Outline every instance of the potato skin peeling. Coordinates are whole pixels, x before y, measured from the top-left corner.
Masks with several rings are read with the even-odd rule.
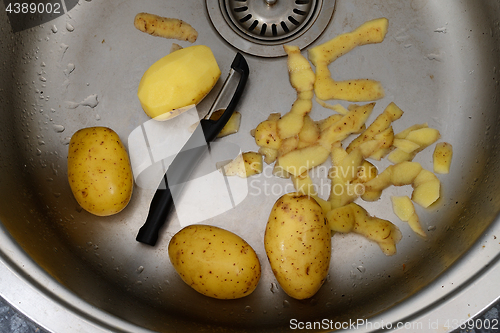
[[[204,225],[191,225],[182,229],[172,237],[168,247],[169,258],[176,271],[185,283],[198,292],[206,296],[219,299],[237,299],[251,294],[256,288],[261,275],[261,267],[256,253],[248,243],[234,233],[214,226]]]
[[[134,20],[134,26],[139,30],[154,36],[169,38],[185,41],[192,43],[196,41],[198,34],[196,30],[189,24],[179,19],[162,17],[157,15],[145,13],[138,13]]]

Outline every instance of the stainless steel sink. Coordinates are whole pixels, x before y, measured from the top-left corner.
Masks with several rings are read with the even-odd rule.
[[[445,320],[467,320],[499,297],[500,211],[500,152],[498,133],[500,129],[500,1],[447,0],[435,1],[311,0],[310,15],[296,31],[277,33],[278,37],[252,36],[250,26],[238,26],[230,19],[231,1],[81,1],[68,13],[43,24],[14,34],[1,4],[0,121],[0,295],[52,332],[170,332],[177,331],[278,332],[292,330],[291,323],[328,320],[338,324],[365,318],[372,323],[420,322],[427,331],[446,331]],[[135,235],[145,219],[153,191],[136,186],[129,206],[117,215],[105,218],[93,216],[79,208],[67,183],[66,160],[69,139],[76,130],[90,126],[109,126],[125,141],[135,128],[148,120],[136,96],[138,83],[147,67],[170,51],[172,41],[143,34],[133,27],[133,18],[139,11],[184,19],[200,32],[196,43],[210,46],[224,74],[237,51],[243,52],[250,66],[250,79],[238,109],[243,115],[240,132],[220,140],[238,144],[243,151],[258,150],[249,132],[272,112],[287,113],[296,96],[289,83],[285,59],[281,53],[280,37],[290,44],[299,43],[304,50],[350,30],[373,18],[388,17],[389,31],[384,43],[359,47],[330,66],[337,79],[372,78],[382,82],[387,96],[377,102],[371,122],[392,100],[405,111],[403,118],[394,124],[395,132],[423,121],[440,130],[443,140],[453,144],[454,156],[450,175],[442,175],[442,199],[429,210],[417,210],[429,236],[425,240],[417,236],[391,212],[390,195],[410,193],[408,188],[390,188],[377,203],[359,202],[372,214],[395,222],[404,234],[396,256],[386,257],[376,245],[356,235],[334,234],[329,278],[315,297],[305,301],[291,300],[278,286],[267,261],[263,244],[264,229],[272,204],[285,192],[249,193],[246,199],[232,210],[204,222],[239,233],[256,251],[262,264],[262,277],[254,294],[240,300],[224,301],[203,297],[184,284],[173,269],[166,254],[169,238],[181,228],[175,213],[154,248],[135,242]],[[271,177],[269,166],[262,175],[249,179],[252,189],[276,188],[291,189],[290,181]],[[432,149],[428,148],[415,159],[428,169],[432,167]],[[333,111],[314,105],[312,119],[322,119]],[[212,93],[197,108],[206,111],[215,97]],[[364,325],[359,331],[376,331],[376,326]],[[441,319],[436,329],[427,325]],[[267,19],[262,12],[258,27]]]

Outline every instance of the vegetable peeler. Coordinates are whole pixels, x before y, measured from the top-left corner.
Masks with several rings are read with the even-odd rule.
[[[201,130],[207,144],[201,146],[195,145],[195,134],[188,140],[180,152],[175,158],[164,175],[162,181],[151,202],[147,218],[144,224],[140,229],[136,237],[136,241],[153,246],[156,244],[160,230],[165,223],[174,204],[173,197],[169,185],[181,185],[189,180],[191,174],[194,168],[198,163],[203,154],[209,151],[209,143],[215,139],[232,115],[240,99],[249,76],[249,68],[245,59],[242,54],[237,53],[231,65],[231,69],[208,114],[201,120],[196,131]],[[230,83],[235,75],[239,75],[239,80],[234,93],[223,113],[217,120],[210,119],[213,113],[218,109],[217,106],[229,89]]]

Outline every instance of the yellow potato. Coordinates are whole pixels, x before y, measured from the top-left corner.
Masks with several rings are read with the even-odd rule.
[[[357,107],[350,111],[334,124],[326,129],[322,132],[318,141],[323,147],[330,151],[331,151],[334,144],[345,139],[351,134],[359,130],[365,123],[374,108],[375,102]]]
[[[259,124],[255,130],[254,136],[256,144],[260,147],[275,149],[279,149],[282,143],[282,140],[278,134],[277,129],[277,120],[265,120]]]
[[[133,189],[133,176],[128,155],[118,135],[111,129],[104,127],[91,127],[82,129],[74,133],[70,141],[67,161],[68,165],[68,178],[71,189],[77,201],[82,208],[95,215],[102,216],[114,215],[124,209],[130,201]]]
[[[411,153],[416,150],[421,146],[411,141],[404,139],[394,139],[393,146],[397,148],[398,148],[406,153]]]
[[[316,80],[314,86],[314,91],[317,97],[322,100],[328,100],[332,99],[349,101],[354,102],[366,102],[381,99],[385,95],[383,87],[378,81],[367,79],[360,79],[341,81],[332,80],[331,73],[326,63],[319,63],[316,67]]]
[[[168,246],[168,252],[171,263],[184,282],[198,292],[206,296],[219,299],[235,299],[247,296],[255,290],[261,275],[261,267],[257,255],[250,245],[236,234],[217,227],[205,225],[191,225],[181,230],[173,236]]]
[[[157,15],[145,13],[140,13],[135,16],[134,22],[134,26],[139,30],[154,36],[177,39],[179,40],[188,41],[192,43],[196,41],[198,34],[196,30],[190,25],[182,20],[157,16]]]
[[[335,114],[333,115],[332,115],[327,118],[321,120],[317,122],[318,126],[319,126],[320,132],[322,132],[337,122],[342,119],[343,115],[341,114]]]
[[[407,152],[401,148],[396,149],[388,155],[388,159],[393,163],[399,163],[405,161],[411,161],[416,155],[418,153],[427,147],[435,142],[440,138],[440,134],[438,130],[431,128],[426,127],[416,128],[421,125],[416,125],[415,129],[408,132],[404,138],[404,139],[414,143],[418,145],[419,147],[410,153]]]
[[[387,32],[388,26],[388,20],[385,18],[378,18],[364,23],[353,31],[339,35],[332,39],[322,44],[308,50],[308,55],[309,59],[316,67],[319,62],[330,63],[358,46],[375,43],[379,43],[383,41]]]
[[[403,150],[404,149],[397,148],[396,149],[389,153],[387,157],[388,160],[395,164],[401,163],[406,161],[410,161],[414,158],[416,150],[415,149],[412,153],[408,153]]]
[[[426,238],[426,234],[421,225],[413,204],[409,197],[405,196],[400,197],[392,196],[391,199],[393,206],[394,213],[403,221],[407,222],[412,230],[419,235]]]
[[[326,216],[330,227],[333,232],[349,233],[353,230],[355,222],[355,217],[353,209],[355,206],[355,204],[352,203],[333,209],[327,212]]]
[[[320,205],[323,210],[323,211],[325,214],[331,210],[332,209],[331,206],[330,202],[321,198],[316,195],[312,195],[311,197]]]
[[[312,91],[314,86],[315,75],[308,61],[305,57],[301,55],[299,47],[296,46],[284,45],[284,49],[287,54],[287,65],[289,74],[290,82],[292,86],[298,93],[308,91]]]
[[[301,130],[298,135],[301,142],[310,143],[316,143],[318,140],[320,135],[320,131],[318,125],[311,119],[309,115],[306,115],[304,118],[303,126]]]
[[[347,153],[351,151],[364,142],[374,139],[376,135],[382,133],[386,130],[391,127],[392,122],[398,119],[403,115],[403,111],[394,103],[390,103],[384,111],[370,124],[368,128],[349,144],[349,145],[346,149]]]
[[[377,169],[371,164],[363,159],[368,156],[379,146],[377,141],[372,140],[363,143],[348,154],[341,148],[334,148],[332,152],[332,158],[333,164],[329,174],[331,181],[331,191],[329,200],[332,208],[337,208],[345,205],[353,201],[360,196],[364,194],[366,188],[363,184],[368,180],[376,177]],[[373,142],[378,144],[369,149],[364,148]]]
[[[254,175],[262,173],[263,169],[262,155],[258,153],[252,152],[246,152],[239,155],[232,161],[224,166],[224,172],[226,176],[238,176],[242,178],[246,178]]]
[[[303,126],[304,120],[304,116],[310,112],[312,108],[312,99],[302,99],[298,98],[294,103],[290,111],[279,119],[277,123],[279,136],[283,139],[287,138],[291,136],[298,135],[301,130]]]
[[[440,195],[440,182],[438,178],[431,172],[427,170],[422,169],[413,182],[414,189],[412,193],[412,200],[416,203],[425,208],[429,207],[432,204],[439,199]]]
[[[410,152],[406,151],[411,149],[408,145],[412,146],[417,145],[413,142],[407,140],[407,141],[411,143],[407,144],[403,143],[404,147],[397,147],[394,143],[394,147],[384,148],[380,150],[370,157],[379,160],[384,157],[391,153],[392,148],[396,148],[390,158],[392,163],[399,163],[404,161],[408,161],[412,159],[411,153],[417,150],[420,146],[416,147]],[[398,140],[404,140],[410,132],[419,129],[428,127],[427,122],[422,124],[417,124],[413,125],[398,133],[394,135],[394,140],[398,142]]]
[[[411,126],[400,132],[395,135],[395,139],[405,139],[408,135],[410,132],[423,128],[428,128],[428,124],[426,123],[422,123],[424,124],[416,124]]]
[[[332,110],[337,112],[342,115],[344,115],[348,113],[350,111],[346,109],[346,108],[339,104],[331,105],[320,99],[316,97],[316,102],[321,105],[321,106]]]
[[[302,174],[297,176],[292,175],[291,178],[292,181],[296,192],[303,195],[312,196],[317,196],[317,189],[315,185],[310,177],[308,172],[307,171]]]
[[[281,114],[279,113],[271,113],[268,118],[267,120],[272,121],[276,121],[280,119],[281,118]]]
[[[299,137],[297,136],[292,136],[283,140],[278,150],[278,158],[281,156],[286,154],[292,151],[297,149],[299,144]]]
[[[199,103],[212,89],[216,83],[221,73],[214,56],[209,47],[202,45],[195,45],[173,52],[154,63],[144,74],[139,84],[138,91],[138,97],[143,109],[147,115],[158,120],[167,120],[179,114],[175,110]]]
[[[315,295],[326,279],[328,273],[331,254],[331,237],[330,230],[321,206],[313,199],[307,196],[296,193],[289,193],[277,200],[272,209],[266,228],[264,239],[265,249],[273,272],[279,284],[288,295],[297,299],[306,299]]]
[[[284,178],[287,179],[291,177],[291,174],[284,169],[284,168],[279,165],[279,161],[276,161],[276,162],[273,169],[272,174],[280,178]]]
[[[329,151],[324,148],[320,145],[315,145],[300,149],[294,150],[283,155],[278,157],[279,166],[292,175],[297,176],[316,166],[323,164],[329,156]]]
[[[365,183],[373,179],[378,175],[378,171],[375,165],[365,160],[360,167],[358,173],[357,178],[361,183]]]
[[[262,154],[264,157],[264,161],[266,164],[270,164],[274,163],[278,156],[278,150],[270,148],[264,147],[260,147],[258,153]]]
[[[437,144],[434,151],[433,156],[433,164],[434,172],[440,174],[448,174],[450,170],[450,167],[453,154],[452,145],[446,142],[442,142]]]
[[[368,201],[375,201],[379,199],[382,191],[392,185],[399,186],[414,184],[416,178],[422,170],[422,168],[420,164],[416,162],[411,162],[406,161],[389,166],[374,178],[365,183],[365,192],[362,196],[363,200]]]
[[[408,185],[412,184],[420,173],[422,169],[421,163],[413,162],[403,162],[389,167],[392,168],[391,181],[394,186],[401,186]]]
[[[422,148],[422,147],[426,147],[432,144],[437,141],[440,137],[440,134],[438,130],[431,128],[422,128],[410,132],[406,137],[405,139],[413,142],[417,144]]]
[[[361,235],[370,240],[377,242],[382,251],[387,255],[394,255],[396,252],[396,245],[402,238],[400,230],[395,225],[388,221],[375,217],[370,216],[366,210],[360,206],[354,203],[348,203],[350,204],[330,210],[326,215],[330,227],[332,231],[346,233],[353,232]]]
[[[241,113],[240,113],[236,111],[232,114],[230,118],[226,124],[217,136],[219,138],[224,137],[228,135],[234,134],[238,132],[240,127],[241,121]],[[210,118],[211,120],[215,120],[215,121],[219,119],[225,111],[224,109],[223,109],[215,111]]]

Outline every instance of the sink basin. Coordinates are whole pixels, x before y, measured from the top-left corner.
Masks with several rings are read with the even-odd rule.
[[[390,187],[378,202],[358,202],[372,214],[397,224],[403,235],[395,256],[385,256],[376,244],[354,234],[335,234],[332,239],[332,258],[327,281],[313,298],[303,301],[292,300],[277,284],[264,252],[263,235],[271,207],[282,194],[293,191],[290,180],[273,177],[269,165],[260,176],[249,178],[249,195],[233,209],[203,222],[236,232],[255,249],[262,265],[262,277],[254,293],[242,299],[227,301],[210,299],[195,292],[181,280],[170,263],[167,250],[169,240],[181,227],[178,217],[173,213],[154,248],[135,241],[136,233],[145,221],[154,191],[136,186],[130,203],[124,211],[109,217],[96,217],[81,209],[71,193],[66,172],[69,137],[81,127],[107,126],[115,130],[125,144],[131,131],[149,120],[135,95],[140,79],[150,65],[168,53],[173,41],[185,46],[191,44],[150,36],[134,29],[133,18],[139,11],[179,18],[191,24],[199,33],[196,43],[211,47],[224,76],[236,52],[243,52],[250,68],[250,78],[237,110],[243,115],[239,133],[218,140],[238,144],[243,152],[259,150],[249,133],[272,112],[288,113],[296,95],[289,83],[285,57],[280,54],[280,40],[262,41],[239,31],[225,20],[224,1],[80,1],[74,8],[66,1],[67,13],[36,26],[14,33],[1,4],[0,109],[2,120],[0,127],[0,295],[52,332],[172,332],[176,331],[283,332],[293,329],[293,324],[328,321],[310,331],[331,331],[337,323],[364,320],[374,323],[420,322],[424,325],[445,318],[459,322],[474,316],[500,296],[498,258],[500,254],[500,151],[498,133],[500,129],[500,3],[496,1],[359,0],[313,1],[319,14],[296,37],[286,34],[288,44],[301,43],[303,51],[350,30],[373,18],[388,17],[390,29],[383,43],[363,46],[338,59],[330,68],[337,79],[370,78],[382,82],[386,96],[377,102],[369,123],[392,101],[406,113],[394,125],[395,133],[413,124],[426,122],[441,132],[441,140],[453,144],[454,154],[450,174],[438,176],[442,183],[442,198],[429,209],[416,208],[428,236],[421,239],[393,214],[390,196],[410,194],[408,187]],[[432,171],[432,146],[414,159]],[[224,78],[197,108],[200,113],[208,110]],[[319,121],[333,112],[315,103],[311,117]],[[381,327],[366,324],[356,328],[362,331],[374,331]],[[443,322],[427,331],[453,330]],[[379,170],[389,164],[385,161],[378,164]]]

